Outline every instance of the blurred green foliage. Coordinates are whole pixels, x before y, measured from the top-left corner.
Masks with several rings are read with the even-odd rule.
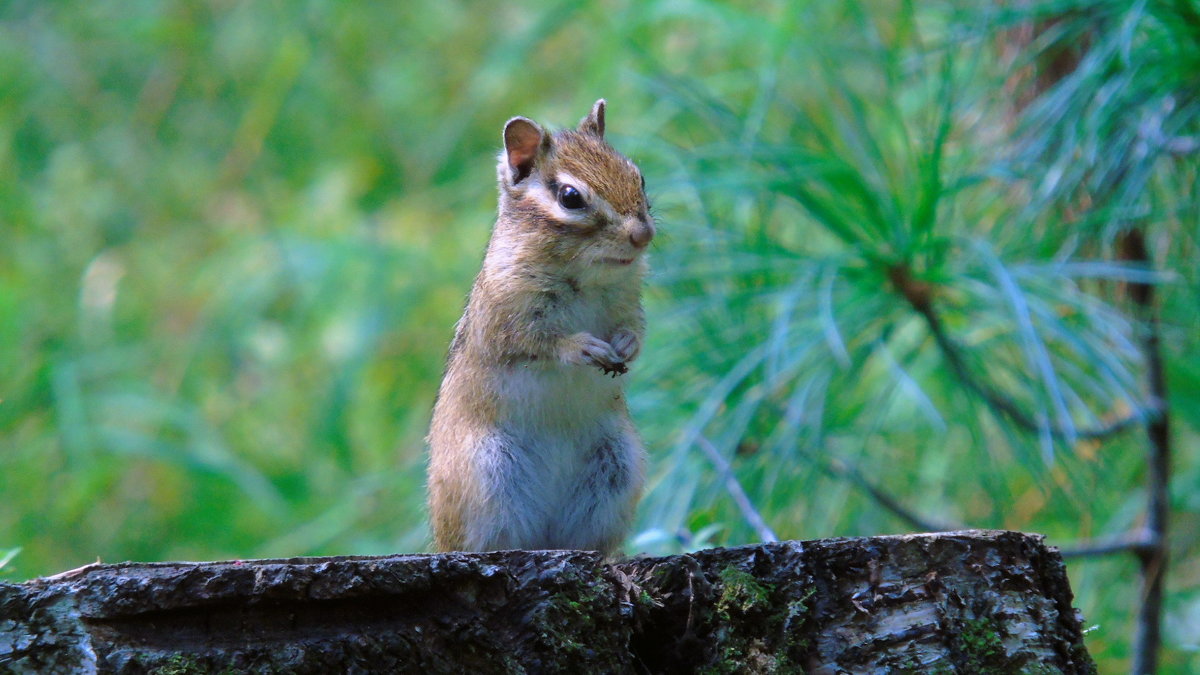
[[[909,529],[862,488],[870,482],[936,522],[1045,532],[1054,545],[1133,529],[1143,513],[1144,440],[1136,430],[1102,442],[1080,437],[1081,430],[1148,410],[1136,324],[1121,296],[1124,281],[1162,280],[1164,339],[1177,436],[1165,667],[1183,672],[1200,647],[1200,435],[1196,159],[1138,150],[1136,130],[1152,120],[1175,137],[1196,133],[1196,84],[1197,25],[1152,3],[1099,3],[1104,22],[1064,1],[1002,11],[944,4],[671,0],[554,3],[106,2],[9,0],[0,10],[0,562],[11,579],[47,574],[92,561],[237,558],[423,550],[428,537],[423,508],[424,435],[448,340],[482,253],[494,210],[494,157],[504,119],[519,113],[560,126],[574,123],[600,95],[609,99],[609,138],[644,166],[661,232],[653,248],[648,348],[630,376],[631,402],[655,463],[631,549],[660,553],[754,539],[699,442],[721,451],[770,525],[784,538],[879,534]],[[1070,23],[1015,58],[1000,58],[1005,31],[1053,13],[1091,22],[1089,44],[1112,47],[1014,121],[1012,79],[1038,51],[1075,38]],[[1135,561],[1121,556],[1071,562],[1071,576],[1101,671],[1116,669],[1128,655]],[[896,284],[895,269],[927,285],[967,372],[1027,412],[1039,429],[1024,431],[966,387]],[[1159,271],[1113,263],[1113,232],[1132,217],[1149,226]],[[1115,165],[1138,169],[1109,190]],[[1082,190],[1112,198],[1080,209]]]

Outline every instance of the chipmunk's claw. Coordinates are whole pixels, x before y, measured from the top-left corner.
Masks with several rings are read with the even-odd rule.
[[[604,374],[611,375],[614,379],[619,375],[625,374],[628,372],[628,368],[625,363],[618,363],[620,362],[609,365],[599,365],[600,368]]]

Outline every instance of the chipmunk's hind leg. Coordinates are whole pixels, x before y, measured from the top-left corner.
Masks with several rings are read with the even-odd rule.
[[[572,498],[563,510],[558,528],[565,547],[601,551],[609,554],[620,545],[634,514],[635,505],[641,491],[643,480],[643,451],[640,441],[630,426],[622,425],[599,437],[592,445],[576,482]]]
[[[548,518],[541,487],[527,460],[529,453],[518,445],[513,438],[500,431],[481,437],[473,453],[476,459],[473,469],[477,472],[476,483],[479,487],[475,508],[468,509],[468,516],[465,525],[465,549],[475,551],[546,548],[541,535]]]

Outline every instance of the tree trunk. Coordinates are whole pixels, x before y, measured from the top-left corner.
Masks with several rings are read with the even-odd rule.
[[[1085,649],[1061,557],[1038,536],[998,531],[965,532],[775,543],[607,564],[597,554],[577,551],[524,551],[220,562],[98,565],[18,585],[0,585],[0,671],[21,673],[76,672],[160,673],[497,672],[812,672],[1093,673],[1095,669]]]

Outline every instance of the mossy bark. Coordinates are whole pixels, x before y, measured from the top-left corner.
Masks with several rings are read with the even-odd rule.
[[[1094,673],[1084,646],[1061,559],[1036,536],[1005,532],[963,532],[770,544],[608,564],[593,552],[558,551],[322,558],[226,562],[103,565],[18,585],[0,585],[0,672],[241,673],[410,672],[711,672],[903,672]]]

